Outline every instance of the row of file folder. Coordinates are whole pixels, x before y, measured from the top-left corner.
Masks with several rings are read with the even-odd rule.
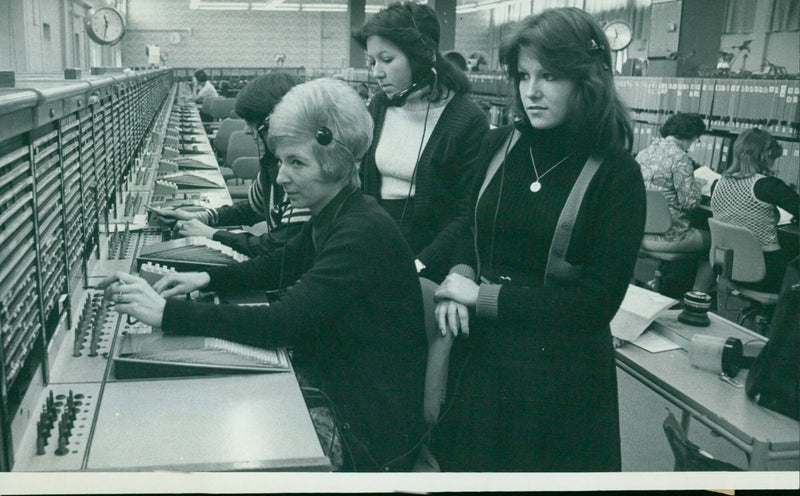
[[[748,128],[758,126],[777,136],[797,138],[800,121],[800,107],[797,102],[800,97],[800,80],[725,79],[699,78],[619,77],[615,83],[622,99],[631,110],[635,119],[661,124],[674,112],[692,112],[704,115],[708,128],[738,133]]]

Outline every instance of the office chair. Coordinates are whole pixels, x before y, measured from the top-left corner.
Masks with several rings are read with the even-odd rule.
[[[234,131],[243,131],[245,127],[244,119],[234,119],[229,117],[221,122],[212,143],[218,159],[225,159],[225,153],[228,149],[228,142],[230,141],[231,135]],[[226,182],[234,178],[233,171],[230,167],[225,167],[221,164],[219,170]]]
[[[244,199],[248,198],[248,194],[251,182],[256,179],[261,168],[259,157],[240,157],[235,159],[232,165],[233,176],[237,179],[242,181],[241,184],[236,184],[228,185],[228,189],[230,194],[233,199]]]
[[[234,115],[235,98],[220,98],[213,100],[210,106],[210,114],[213,119],[221,121]]]
[[[233,165],[237,159],[244,157],[256,158],[258,161],[258,147],[254,140],[252,135],[246,134],[245,131],[234,131],[231,135],[229,139],[225,156],[225,165],[230,168],[236,181],[236,184],[229,184],[228,189],[233,199],[246,199],[249,189],[249,181],[242,182],[233,169]]]
[[[205,114],[209,116],[211,115],[211,109],[212,103],[216,100],[220,98],[218,97],[207,97],[203,99],[201,106],[200,112]]]
[[[213,139],[212,143],[218,158],[224,159],[225,154],[228,146],[231,134],[235,131],[244,131],[246,124],[243,119],[227,118],[221,122],[216,134]]]
[[[766,267],[761,246],[751,231],[744,227],[725,223],[713,218],[709,218],[709,225],[711,236],[710,262],[718,276],[717,290],[718,312],[727,313],[727,305],[730,295],[738,295],[751,303],[748,307],[739,310],[736,321],[741,325],[748,317],[761,314],[761,312],[777,304],[778,294],[750,289],[736,283],[752,283],[761,281],[766,274]],[[729,318],[728,314],[722,316]]]
[[[644,234],[661,234],[668,231],[673,223],[667,200],[661,191],[646,190],[646,218]],[[648,248],[648,241],[644,239],[639,253],[640,257],[648,258],[658,261],[655,269],[652,289],[657,292],[661,292],[661,288],[664,269],[667,263],[682,260],[698,259],[705,253],[701,252],[668,252],[657,250],[652,247]]]
[[[424,387],[423,406],[423,415],[426,422],[431,427],[438,422],[442,406],[445,402],[449,364],[449,357],[454,338],[449,332],[444,336],[440,334],[434,312],[436,305],[434,294],[439,285],[426,278],[420,278],[424,308],[425,330],[428,346],[428,352]],[[424,444],[413,471],[440,471],[438,463]]]

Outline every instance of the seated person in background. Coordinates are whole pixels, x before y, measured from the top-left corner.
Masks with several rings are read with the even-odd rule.
[[[215,88],[209,80],[205,71],[199,68],[193,75],[194,99],[196,103],[202,104],[205,98],[215,98],[219,96]]]
[[[702,181],[694,178],[695,164],[687,152],[707,128],[698,114],[678,113],[668,118],[660,129],[661,138],[656,140],[636,156],[636,161],[640,164],[646,189],[659,191],[663,193],[668,203],[672,220],[672,224],[669,230],[662,234],[645,234],[642,245],[645,249],[668,252],[707,252],[710,248],[710,235],[708,231],[700,230],[690,226],[690,212],[700,204]],[[707,293],[714,282],[714,276],[706,257],[702,257],[696,274],[693,290]]]
[[[464,72],[468,72],[468,67],[467,62],[463,55],[456,51],[449,51],[444,54],[444,57],[455,66]]]
[[[175,232],[180,236],[204,236],[220,242],[250,256],[256,256],[268,252],[276,246],[281,246],[291,237],[298,233],[302,224],[310,218],[310,211],[305,208],[292,208],[276,180],[278,172],[278,160],[265,144],[269,128],[269,115],[286,92],[303,80],[299,77],[280,70],[259,77],[247,85],[238,95],[235,107],[236,114],[245,120],[259,147],[264,146],[264,153],[260,158],[261,170],[250,188],[247,200],[238,201],[232,205],[199,212],[177,209],[156,209],[156,213],[168,225],[174,225]],[[268,232],[260,236],[249,233],[234,233],[221,229],[215,229],[214,226],[236,225],[251,225],[266,220]]]
[[[722,222],[744,227],[751,230],[762,246],[766,267],[766,275],[762,281],[747,285],[753,289],[768,292],[778,292],[788,261],[797,256],[797,253],[784,253],[781,249],[777,234],[777,224],[779,217],[778,206],[796,216],[800,207],[799,194],[778,178],[774,177],[773,167],[775,159],[781,155],[782,149],[772,134],[757,128],[745,131],[734,142],[732,164],[723,174],[721,179],[712,187],[711,206],[713,217]]]
[[[295,87],[280,102],[271,116],[268,144],[281,163],[277,179],[295,206],[311,209],[312,219],[282,248],[238,265],[166,276],[151,287],[143,279],[121,272],[103,281],[107,297],[116,303],[116,309],[166,333],[212,336],[252,346],[271,347],[291,345],[298,338],[312,337],[320,388],[331,398],[346,446],[345,469],[364,471],[409,470],[413,465],[425,430],[422,413],[426,344],[421,291],[412,253],[396,224],[374,199],[360,192],[356,163],[370,145],[373,122],[357,93],[345,83],[324,77]],[[286,291],[268,306],[211,305],[174,297],[197,289],[234,291],[278,288]]]

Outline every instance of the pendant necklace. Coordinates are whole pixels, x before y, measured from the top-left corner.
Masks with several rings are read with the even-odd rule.
[[[540,176],[537,170],[531,147],[529,147],[529,152],[532,164],[536,178],[534,182],[532,182],[529,189],[533,193],[540,191],[542,187],[540,180],[542,178],[551,171],[557,167],[569,158],[573,153],[568,154],[552,166],[546,171],[542,174]]]

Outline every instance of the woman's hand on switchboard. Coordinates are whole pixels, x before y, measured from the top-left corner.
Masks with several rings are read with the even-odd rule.
[[[192,219],[197,219],[203,216],[203,212],[194,212],[181,209],[165,208],[148,207],[148,210],[154,213],[162,223],[168,226],[173,226],[178,221],[188,221]]]
[[[213,239],[214,233],[218,230],[208,226],[196,218],[188,220],[180,220],[176,222],[173,231],[177,236],[184,237],[199,236]]]
[[[154,284],[153,288],[161,297],[166,298],[174,296],[187,294],[195,290],[201,289],[208,285],[210,281],[210,277],[208,273],[204,272],[187,272],[183,273],[171,273],[166,275]]]
[[[148,325],[157,328],[161,327],[162,319],[166,300],[143,279],[123,272],[117,272],[115,275],[108,277],[101,282],[98,287],[105,289],[105,298],[114,303],[116,312],[129,315]]]

